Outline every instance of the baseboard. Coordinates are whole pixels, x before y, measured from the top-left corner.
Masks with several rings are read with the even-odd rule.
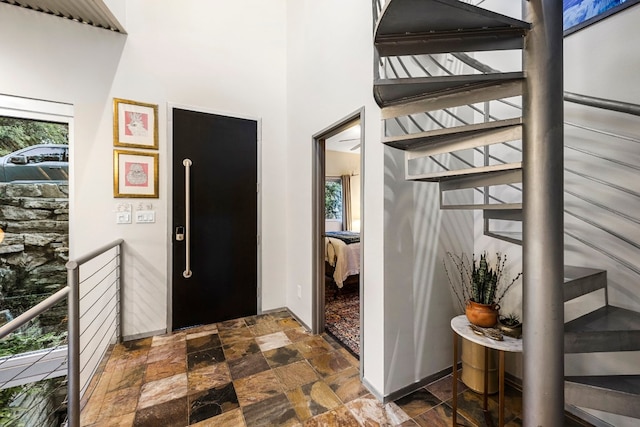
[[[505,372],[505,383],[509,385],[519,391],[522,392],[523,389],[522,384],[522,379],[515,376],[507,372]]]
[[[425,387],[425,386],[443,378],[448,375],[452,373],[452,367],[448,367],[440,371],[430,375],[414,383],[386,395],[381,401],[385,404],[394,401],[412,393],[421,388]],[[457,366],[459,370],[462,365],[460,361]]]
[[[129,335],[124,335],[122,338],[123,341],[129,341],[146,338],[154,336],[159,335],[165,334],[167,332],[166,329],[160,329],[162,330],[150,331],[146,332],[137,334]]]
[[[384,402],[382,403],[387,403],[381,393],[378,392],[376,388],[369,383],[367,379],[363,377],[361,380],[362,383],[369,392],[379,401]]]

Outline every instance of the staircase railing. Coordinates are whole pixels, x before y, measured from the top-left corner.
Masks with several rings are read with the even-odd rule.
[[[409,61],[415,70],[420,70],[420,76],[433,76],[422,61],[428,61],[446,75],[455,74],[441,63],[441,59],[451,63],[458,62],[453,68],[458,68],[462,64],[484,74],[501,72],[465,53],[450,53],[446,54],[383,58],[379,60],[380,67],[387,78],[417,77],[408,64]],[[418,114],[391,118],[385,129],[385,135],[389,136],[391,124],[404,134],[411,134],[410,126],[420,132],[435,128],[451,127],[444,124],[442,117],[445,116],[458,123],[469,124],[458,112],[444,109],[439,116],[433,112],[426,112]],[[564,92],[564,101],[612,111],[640,116],[640,105],[568,92]],[[640,244],[596,222],[565,208],[565,213],[597,228],[639,250]],[[613,253],[604,250],[571,232],[565,229],[565,234],[602,253],[640,276],[640,269]],[[640,139],[591,126],[587,126],[566,120],[564,125],[639,144]],[[633,190],[580,172],[570,167],[565,167],[565,172],[590,180],[636,197],[640,197],[639,193]],[[565,144],[566,149],[597,157],[604,161],[617,164],[635,170],[640,170],[639,166],[597,154],[570,144]],[[564,190],[569,194],[595,206],[602,207],[612,214],[639,224],[640,220],[613,208],[604,206],[586,197],[581,196],[570,190]],[[489,150],[489,146],[471,149],[485,157],[485,166],[490,161],[504,164],[508,162]],[[485,204],[492,203],[504,204],[506,201],[490,193],[490,187],[476,187],[475,191],[484,197]],[[485,121],[493,121],[501,119],[491,113],[491,103],[485,103],[484,110],[475,105],[466,105],[470,110],[485,116]],[[466,167],[473,167],[472,163],[456,153],[447,154]],[[445,161],[434,156],[428,158],[444,171],[450,170]],[[516,110],[522,110],[521,106],[507,99],[498,99],[495,101]],[[499,144],[521,154],[523,149],[513,143]],[[374,17],[378,17],[382,2],[374,0]],[[506,184],[505,186],[517,191],[522,192],[521,184]],[[493,235],[489,230],[489,220],[485,220],[485,234]],[[504,239],[516,243],[517,239],[507,237]],[[424,123],[418,118],[424,116]],[[443,203],[443,208],[449,207]]]
[[[637,120],[627,115],[640,113],[639,105],[562,92],[562,5],[552,0],[523,2],[527,22],[493,11],[447,0],[401,1],[389,0],[373,33],[376,56],[373,87],[375,101],[381,108],[384,131],[383,144],[404,151],[406,181],[439,183],[441,208],[482,210],[485,235],[523,245],[522,261],[526,268],[523,284],[523,316],[536,321],[525,323],[525,344],[529,349],[523,360],[524,402],[530,410],[523,419],[525,425],[561,425],[564,403],[640,418],[637,411],[629,410],[640,391],[638,376],[633,376],[634,387],[628,387],[628,375],[592,375],[564,379],[564,354],[637,351],[639,314],[621,306],[637,304],[637,292],[629,286],[631,273],[640,274],[635,262],[640,251],[635,231],[640,223],[638,193],[632,189],[639,172]],[[578,296],[605,289],[605,306],[564,325],[563,316],[573,317],[571,304],[563,306],[568,290]],[[571,265],[593,256],[592,248],[605,255],[596,257],[601,271],[564,265],[565,253]],[[495,60],[508,49],[519,56],[499,58],[500,67],[515,70],[504,73],[477,60]],[[566,287],[557,286],[580,270],[588,274]],[[505,28],[511,30],[509,43],[495,43]],[[446,195],[456,196],[457,204],[442,206]],[[517,5],[511,2],[504,10],[517,15]],[[540,376],[539,363],[546,365],[545,373]],[[613,304],[609,304],[609,289],[613,290]],[[577,396],[589,387],[588,397]],[[595,336],[617,334],[601,340]],[[568,104],[577,102],[587,108]]]
[[[122,328],[120,301],[121,253],[122,239],[118,239],[66,264],[68,285],[0,328],[0,340],[13,333],[19,333],[19,329],[59,303],[67,299],[68,305],[68,324],[67,345],[40,351],[0,358],[0,389],[67,374],[67,424],[72,427],[80,426],[80,400],[89,387],[92,378],[110,345],[122,338]],[[34,409],[29,407],[20,417]],[[15,425],[19,425],[20,420],[15,420]]]

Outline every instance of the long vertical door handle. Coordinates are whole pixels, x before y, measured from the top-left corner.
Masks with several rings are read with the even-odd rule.
[[[190,221],[191,217],[190,208],[190,169],[192,162],[189,158],[183,160],[183,164],[185,168],[185,269],[183,273],[183,278],[190,278],[192,274],[190,263]]]

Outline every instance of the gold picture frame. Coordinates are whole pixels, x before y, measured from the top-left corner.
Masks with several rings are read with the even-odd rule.
[[[114,198],[159,198],[158,185],[158,153],[154,153],[124,150],[114,150]]]
[[[117,98],[113,99],[113,122],[114,146],[149,149],[158,149],[158,105],[144,103]]]

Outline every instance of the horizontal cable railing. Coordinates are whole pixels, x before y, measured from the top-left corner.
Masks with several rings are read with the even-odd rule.
[[[80,426],[80,398],[86,393],[92,377],[110,345],[121,338],[120,281],[121,247],[123,240],[119,239],[67,264],[67,285],[0,328],[0,373],[0,389],[7,390],[2,396],[10,396],[10,401],[0,413],[0,425],[7,426],[37,425],[44,427],[62,425],[65,420],[70,427]],[[37,323],[39,316],[60,305],[67,299],[67,332],[61,335],[43,334]],[[47,348],[16,354],[2,352],[2,345],[11,341],[20,344],[27,340],[33,340]],[[11,348],[24,348],[14,344]]]

